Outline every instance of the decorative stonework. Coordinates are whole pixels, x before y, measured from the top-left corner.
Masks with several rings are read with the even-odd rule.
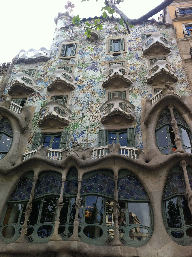
[[[169,53],[170,51],[170,47],[168,46],[168,42],[167,40],[162,34],[158,33],[152,33],[151,35],[144,40],[142,45],[143,49],[143,54],[146,55],[164,55]]]

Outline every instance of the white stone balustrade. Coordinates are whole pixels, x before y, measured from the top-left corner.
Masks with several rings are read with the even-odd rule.
[[[63,149],[55,149],[49,148],[48,151],[47,158],[51,159],[52,160],[60,160],[58,161],[62,160],[62,153]]]
[[[119,153],[119,154],[133,159],[137,159],[137,153],[138,149],[136,148],[129,147],[125,146],[120,146]],[[98,159],[103,157],[109,154],[110,152],[108,146],[109,145],[105,146],[97,147],[93,149],[91,159]]]
[[[24,161],[32,157],[36,154],[37,150],[34,150],[27,152],[23,154],[23,159]]]
[[[135,115],[134,114],[134,107],[129,101],[125,100],[122,99],[118,97],[114,97],[114,98],[110,100],[105,102],[101,107],[100,109],[101,113],[101,122],[106,121],[104,120],[108,117],[107,116],[113,113],[116,114],[118,113],[119,114],[121,113],[125,115],[129,119],[134,119]]]
[[[152,105],[159,101],[163,96],[162,91],[161,89],[159,92],[154,95],[151,99],[151,101]]]
[[[138,153],[138,149],[136,148],[124,146],[120,146],[120,148],[117,154],[124,156],[129,158],[136,159],[138,158],[137,151]],[[92,152],[91,159],[98,159],[108,155],[110,152],[108,145],[104,146],[102,146],[93,148]],[[49,148],[48,150],[47,157],[48,159],[61,161],[62,159],[62,151],[63,153],[64,149],[55,149]],[[37,152],[37,150],[32,150],[34,151],[27,152],[23,154],[23,159],[24,161],[34,156]]]
[[[19,105],[12,101],[11,102],[9,109],[13,111],[18,114],[20,114],[22,111],[22,106]]]

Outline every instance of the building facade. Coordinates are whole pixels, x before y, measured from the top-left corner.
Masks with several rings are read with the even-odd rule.
[[[72,24],[72,19],[67,13],[63,14],[59,13],[55,20],[56,26],[54,38],[50,50],[45,49],[22,51],[14,58],[12,63],[2,65],[0,71],[0,209],[0,257],[25,256],[53,256],[57,257],[88,256],[146,256],[191,256],[192,230],[191,202],[192,166],[191,151],[192,143],[192,107],[190,83],[181,58],[172,24],[165,24],[152,21],[132,27],[130,34],[114,19],[105,20],[102,31],[92,31],[91,38],[87,38],[84,33],[87,19],[83,19],[78,27]],[[94,23],[95,18],[90,18],[89,21]]]

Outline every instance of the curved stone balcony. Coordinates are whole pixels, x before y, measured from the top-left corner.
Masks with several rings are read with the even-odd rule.
[[[167,82],[175,82],[177,81],[177,77],[175,75],[175,71],[171,64],[169,63],[165,60],[157,60],[159,61],[155,62],[153,66],[152,65],[148,71],[147,79],[147,83],[151,84],[154,83],[163,83],[165,84]]]
[[[74,76],[72,74],[65,71],[61,69],[56,69],[54,73],[54,77],[51,84],[47,87],[47,90],[50,92],[58,93],[62,93],[71,91],[75,89]]]
[[[110,125],[114,124],[115,125],[121,125],[125,124],[127,125],[135,119],[134,108],[135,108],[133,104],[126,100],[124,100],[118,97],[114,97],[114,98],[106,102],[100,107],[101,115],[101,121],[103,124]]]
[[[43,62],[48,61],[50,58],[50,50],[48,50],[44,47],[43,47],[38,50],[32,49],[31,49],[27,51],[23,50],[20,51],[18,55],[15,56],[14,61],[17,63],[30,63]]]
[[[49,102],[48,104],[44,105],[41,109],[39,113],[40,117],[39,118],[39,126],[45,128],[50,128],[54,127],[55,128],[62,128],[69,125],[71,112],[67,107],[59,104],[55,102]]]
[[[34,92],[35,92],[34,88],[36,84],[33,78],[26,74],[22,72],[18,72],[18,74],[17,72],[12,80],[11,85],[11,86],[8,91],[8,94],[12,96],[23,95],[28,95]]]
[[[128,69],[123,66],[118,64],[115,64],[111,66],[106,70],[105,74],[107,74],[107,79],[102,83],[103,88],[124,88],[129,87],[132,83],[130,78],[126,75],[123,75],[129,73]]]
[[[153,33],[152,35],[144,40],[142,46],[143,50],[143,54],[146,55],[158,55],[156,54],[163,55],[168,54],[170,51],[170,47],[168,46],[168,42],[163,35],[162,35],[158,33]]]

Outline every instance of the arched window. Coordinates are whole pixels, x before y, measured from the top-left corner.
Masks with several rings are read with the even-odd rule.
[[[75,217],[76,210],[75,207],[75,201],[77,196],[78,188],[78,172],[75,168],[71,168],[68,172],[64,186],[63,197],[63,206],[60,213],[60,222],[59,229],[58,233],[60,234],[63,240],[66,240],[72,235],[73,231],[73,225]]]
[[[12,131],[11,125],[9,120],[8,119],[3,117],[0,121],[0,160],[4,158],[10,149],[12,141],[13,136]]]
[[[163,213],[165,226],[169,234],[174,241],[181,245],[188,245],[192,243],[192,216],[189,209],[187,200],[185,196],[186,188],[183,172],[182,167],[178,166],[172,169],[167,178],[164,190],[163,197]],[[192,168],[187,166],[188,175],[191,187],[192,187]]]
[[[171,122],[172,121],[171,114],[169,110],[170,109],[164,109],[161,114],[157,123],[156,128],[156,137],[157,145],[162,154],[169,154],[175,152],[177,148],[175,142],[175,136]],[[187,124],[180,114],[174,109],[173,111],[174,117],[177,122],[177,126],[179,130],[179,135],[181,139],[182,146],[185,151],[191,153],[191,146],[192,138],[190,130]]]
[[[13,191],[8,201],[4,210],[4,211],[0,225],[0,236],[3,241],[9,243],[11,243],[15,241],[19,238],[21,229],[25,219],[25,211],[28,201],[30,197],[30,193],[32,188],[33,180],[33,172],[30,172],[25,175],[19,182]]]
[[[151,213],[150,202],[148,197],[144,189],[141,184],[134,175],[130,172],[126,170],[120,170],[119,174],[118,185],[118,199],[120,208],[119,219],[118,217],[120,237],[121,242],[125,245],[135,246],[139,246],[145,244],[150,237],[152,232],[151,223]]]
[[[61,183],[61,174],[54,172],[43,172],[39,177],[35,187],[34,198],[32,204],[32,210],[29,217],[28,223],[28,227],[26,235],[30,242],[35,242],[42,243],[47,242],[52,234],[53,230],[56,213],[57,201],[60,195]]]
[[[81,189],[82,206],[80,214],[80,226],[81,230],[79,234],[81,241],[92,244],[99,245],[106,245],[110,234],[114,233],[113,224],[113,208],[114,188],[114,184],[113,175],[111,171],[107,170],[100,170],[98,171],[91,172],[83,175],[83,179]]]

